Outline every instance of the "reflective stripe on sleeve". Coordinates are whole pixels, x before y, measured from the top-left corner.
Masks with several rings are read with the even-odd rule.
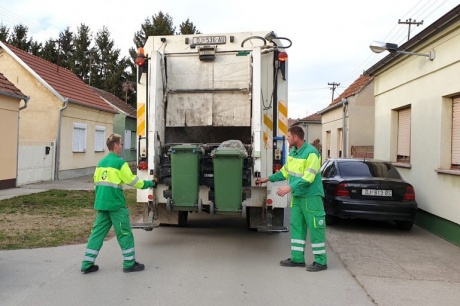
[[[131,182],[127,184],[131,186],[132,186],[136,184],[139,180],[139,177],[136,176],[134,180]]]

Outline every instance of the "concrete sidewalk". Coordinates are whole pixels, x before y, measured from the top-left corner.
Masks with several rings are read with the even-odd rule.
[[[0,200],[12,198],[18,196],[25,195],[42,192],[53,189],[64,190],[93,190],[94,188],[92,175],[87,175],[89,176],[85,176],[69,179],[63,180],[47,181],[24,185],[20,187],[16,188],[6,189],[0,190]]]

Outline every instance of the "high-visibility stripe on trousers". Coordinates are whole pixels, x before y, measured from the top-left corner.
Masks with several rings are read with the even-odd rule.
[[[131,228],[129,217],[129,211],[125,206],[116,211],[98,211],[91,234],[89,238],[82,263],[82,269],[86,269],[95,263],[95,261],[103,244],[103,242],[112,225],[113,225],[115,233],[123,255],[123,268],[129,268],[133,266],[135,262],[135,256],[134,239]]]

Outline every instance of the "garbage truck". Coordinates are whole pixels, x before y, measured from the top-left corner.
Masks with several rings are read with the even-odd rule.
[[[154,189],[137,190],[137,202],[144,203],[144,214],[142,222],[132,224],[133,228],[149,230],[163,224],[186,226],[189,214],[229,215],[246,219],[247,228],[263,232],[283,232],[288,230],[284,223],[284,212],[291,198],[277,196],[276,191],[287,182],[274,182],[260,187],[255,184],[257,178],[266,177],[281,169],[288,155],[287,131],[288,127],[288,56],[286,50],[293,44],[289,38],[277,36],[274,31],[213,34],[169,35],[150,36],[143,47],[139,48],[136,59],[137,71],[137,175],[140,179],[157,181]]]

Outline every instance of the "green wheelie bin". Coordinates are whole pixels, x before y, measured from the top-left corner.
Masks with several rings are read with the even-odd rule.
[[[246,151],[241,142],[235,141],[236,144],[218,147],[213,153],[214,185],[214,201],[216,212],[237,212],[241,211],[242,204],[243,170],[243,162],[247,155]]]
[[[198,145],[192,145],[189,144],[185,145],[179,145],[171,147],[169,150],[171,158],[171,166],[172,196],[173,206],[177,208],[177,210],[181,210],[181,208],[188,208],[196,206],[198,204],[199,192],[199,177],[200,161],[202,153],[202,148]]]

